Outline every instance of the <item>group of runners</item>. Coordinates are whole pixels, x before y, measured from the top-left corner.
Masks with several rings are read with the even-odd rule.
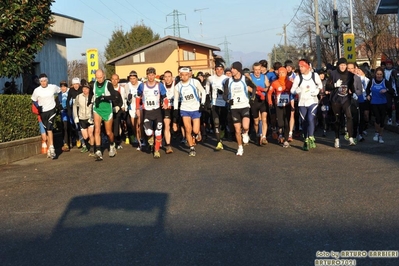
[[[253,64],[252,69],[243,69],[241,62],[234,62],[229,69],[222,64],[216,62],[214,75],[204,75],[201,71],[195,78],[190,67],[180,67],[175,78],[171,71],[164,72],[159,80],[155,68],[149,67],[146,71],[146,76],[142,81],[134,69],[130,72],[126,83],[121,83],[118,75],[114,73],[108,81],[103,70],[97,70],[95,75],[96,81],[91,84],[78,78],[73,78],[71,89],[64,80],[59,86],[48,84],[48,78],[44,73],[39,76],[40,85],[32,94],[33,107],[38,115],[42,132],[48,144],[48,157],[56,158],[52,134],[54,118],[59,110],[63,124],[64,143],[62,150],[67,151],[75,145],[81,148],[82,153],[86,152],[97,160],[103,160],[104,143],[107,143],[109,157],[114,157],[122,146],[122,142],[136,144],[138,150],[150,149],[154,158],[160,158],[162,146],[167,154],[174,153],[171,143],[173,136],[179,135],[189,148],[188,154],[192,157],[196,155],[195,145],[209,134],[213,133],[216,139],[215,150],[223,150],[223,140],[228,137],[235,139],[237,146],[236,155],[242,156],[246,145],[252,140],[260,146],[267,145],[270,134],[283,148],[288,148],[296,132],[301,132],[305,151],[316,147],[316,140],[314,134],[317,124],[321,122],[324,136],[329,126],[333,127],[335,136],[334,147],[340,148],[340,136],[344,130],[349,145],[356,145],[357,141],[363,141],[370,115],[375,116],[375,134],[373,140],[383,144],[383,132],[385,119],[388,113],[388,123],[392,123],[392,103],[398,104],[397,84],[397,73],[387,61],[384,68],[377,68],[373,77],[365,66],[358,67],[356,63],[349,63],[343,58],[339,58],[336,69],[328,71],[314,71],[309,61],[305,59],[299,60],[297,70],[291,60],[284,61],[284,65],[278,62],[274,63],[272,71],[268,71],[268,64],[265,59]]]

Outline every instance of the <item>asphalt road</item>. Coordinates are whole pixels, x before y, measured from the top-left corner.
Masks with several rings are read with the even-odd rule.
[[[216,143],[211,139],[197,146],[197,157],[189,157],[187,148],[176,143],[173,154],[167,155],[162,151],[160,160],[126,145],[114,158],[109,158],[106,150],[103,162],[98,162],[75,149],[61,155],[55,160],[46,159],[44,154],[0,167],[0,265],[315,265],[317,251],[370,250],[399,250],[399,134],[386,132],[384,144],[373,142],[370,134],[365,141],[352,148],[342,139],[340,149],[333,148],[332,132],[327,138],[317,137],[317,148],[308,152],[301,151],[302,142],[295,140],[290,148],[285,149],[271,141],[266,147],[259,147],[253,144],[246,146],[243,158],[235,156],[236,142],[225,142],[225,150],[216,153],[213,148]],[[399,265],[399,258],[356,258],[357,265]]]

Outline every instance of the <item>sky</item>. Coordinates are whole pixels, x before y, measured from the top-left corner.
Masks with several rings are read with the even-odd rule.
[[[175,10],[185,15],[178,16],[180,27],[180,37],[218,47],[222,50],[223,57],[225,47],[224,43],[227,39],[230,55],[239,52],[246,54],[255,52],[259,53],[260,59],[267,59],[274,45],[284,44],[283,25],[287,23],[287,34],[289,39],[289,32],[295,30],[294,25],[291,21],[301,3],[301,0],[271,1],[253,1],[219,0],[215,1],[147,0],[140,1],[132,0],[56,0],[52,6],[53,12],[76,18],[84,21],[83,37],[75,39],[67,39],[67,57],[68,61],[84,59],[82,55],[87,49],[96,48],[102,53],[114,30],[120,28],[127,32],[133,25],[143,23],[162,37],[175,34],[172,29],[165,29],[174,25],[172,13]],[[235,58],[230,58],[234,60],[242,60]]]

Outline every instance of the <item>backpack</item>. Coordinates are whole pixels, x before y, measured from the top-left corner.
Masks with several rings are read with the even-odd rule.
[[[315,80],[315,73],[313,70],[312,73],[311,77],[315,85],[318,85]],[[303,77],[301,73],[299,75],[300,80],[298,84],[298,86],[299,88],[303,80]]]

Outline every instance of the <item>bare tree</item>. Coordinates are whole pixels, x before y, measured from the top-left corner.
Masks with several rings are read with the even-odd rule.
[[[354,30],[356,38],[361,41],[361,46],[364,50],[365,54],[368,58],[372,67],[376,67],[377,60],[379,59],[383,50],[389,50],[385,47],[391,47],[391,41],[387,41],[393,36],[389,33],[392,31],[393,16],[387,15],[375,15],[375,10],[379,0],[372,0],[366,1],[358,0],[354,0],[354,10],[357,10],[354,14],[354,23],[356,26]]]
[[[87,62],[83,59],[79,60],[76,60],[68,61],[68,83],[70,84],[73,78],[76,77],[80,78],[81,79],[86,79],[86,81],[88,77],[87,72]]]

